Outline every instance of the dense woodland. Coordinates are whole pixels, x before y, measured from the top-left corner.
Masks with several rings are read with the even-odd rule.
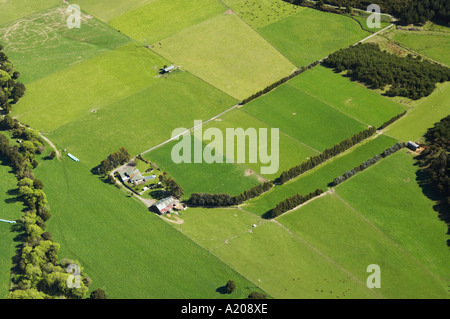
[[[398,14],[407,8],[413,0],[369,0],[371,1],[363,0],[320,0],[316,2],[316,7],[320,7],[326,4],[350,10],[353,8],[364,10],[371,4],[375,4],[379,5],[383,13],[394,14]],[[310,6],[314,6],[313,2],[306,0],[283,0],[297,5]]]
[[[422,24],[430,20],[437,23],[449,26],[450,20],[450,1],[446,0],[412,0],[408,6],[402,10],[399,14],[400,22],[403,24]]]
[[[450,226],[450,115],[449,115],[429,129],[425,135],[425,150],[416,158],[420,167],[418,174],[418,179],[426,194],[429,194],[431,198],[437,200],[438,204],[436,207],[440,214],[440,218],[446,222]]]
[[[410,55],[403,58],[381,50],[377,44],[370,43],[364,44],[360,44],[343,49],[332,54],[322,62],[326,66],[332,68],[337,72],[347,71],[346,75],[355,80],[359,81],[376,89],[386,89],[386,95],[391,96],[401,96],[416,100],[429,95],[433,92],[436,87],[436,83],[441,83],[450,80],[450,68],[424,60],[419,57],[415,58]]]
[[[354,7],[361,10],[367,10],[367,7],[372,4],[376,4],[380,6],[381,12],[392,15],[398,18],[400,24],[422,24],[430,20],[434,22],[448,26],[450,18],[450,1],[446,0],[372,0],[368,1],[364,0],[321,0],[314,2],[306,0],[284,0],[284,1],[298,5],[313,7],[320,10],[338,13],[344,12],[351,13]],[[326,4],[342,8],[342,10],[326,6]]]

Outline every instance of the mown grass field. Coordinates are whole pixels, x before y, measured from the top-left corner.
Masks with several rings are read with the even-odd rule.
[[[188,208],[187,210],[179,213],[179,217],[184,220],[183,224],[174,226],[184,234],[194,239],[200,245],[210,251],[218,247],[226,244],[238,236],[244,235],[253,229],[252,225],[259,225],[263,222],[259,217],[236,208],[217,208],[213,209],[205,208]]]
[[[222,12],[214,17],[180,32],[154,45],[153,49],[171,61],[194,74],[228,94],[239,100],[246,98],[285,76],[289,75],[295,68],[293,64],[277,51],[249,26],[233,13]]]
[[[241,128],[246,131],[253,128],[258,132],[257,151],[258,149],[258,159],[257,163],[250,163],[250,147],[247,140],[247,145],[245,155],[245,161],[242,165],[252,170],[263,177],[272,180],[278,177],[282,171],[296,165],[299,161],[303,161],[313,155],[319,154],[317,151],[281,131],[279,133],[278,147],[279,157],[279,168],[277,172],[272,174],[262,174],[261,167],[268,167],[271,163],[261,163],[260,150],[267,151],[270,156],[273,148],[276,149],[276,145],[272,145],[272,131],[273,127],[263,122],[244,111],[245,107],[240,109],[236,109],[207,124],[204,128],[205,131],[209,128],[216,128],[220,129],[225,140],[226,136],[226,128],[232,128],[236,129]],[[267,145],[261,142],[262,135],[259,135],[260,129],[267,129]],[[237,143],[235,144],[234,154],[238,154]]]
[[[303,92],[321,101],[338,109],[344,113],[364,123],[378,127],[385,122],[406,109],[405,106],[366,88],[362,85],[334,72],[330,69],[322,66],[318,66],[287,82],[289,84]]]
[[[178,182],[183,188],[185,192],[185,199],[189,198],[192,193],[227,193],[232,195],[236,195],[258,184],[257,176],[251,174],[247,174],[245,167],[235,163],[226,163],[226,158],[221,156],[223,163],[194,163],[194,143],[195,137],[189,135],[185,138],[191,138],[191,163],[174,163],[171,153],[173,148],[179,141],[172,142],[145,155],[146,158],[156,163],[159,168],[166,172]],[[202,150],[207,146],[204,142]]]
[[[242,110],[248,113],[273,127],[278,128],[283,132],[309,146],[316,150],[321,151],[367,128],[367,125],[363,124],[332,107],[310,96],[287,84],[284,84],[268,94],[245,105]]]
[[[66,11],[68,5],[60,5],[6,24],[0,25],[0,43],[5,47],[5,52],[22,75],[20,79],[23,83],[27,84],[101,54],[112,50],[132,40],[91,16],[85,14],[81,14],[81,27],[70,29],[66,25],[70,13]]]
[[[258,227],[252,227],[254,216],[239,210],[226,210],[214,209],[193,211],[189,209],[183,213],[185,223],[178,226],[184,233],[206,247],[215,255],[255,283],[259,284],[262,288],[275,298],[379,298],[377,293],[364,287],[364,283],[353,278],[331,260],[317,251],[277,223],[269,222],[256,223]],[[222,232],[220,225],[226,225],[226,229]],[[205,218],[206,225],[202,225]],[[208,228],[207,225],[216,225]]]
[[[256,29],[260,28],[283,19],[305,9],[304,7],[299,6],[287,3],[287,2],[275,0],[251,0],[247,1],[237,0],[224,0],[223,2],[251,26]]]
[[[396,30],[393,35],[392,40],[400,43],[434,60],[442,63],[450,67],[450,58],[448,53],[450,50],[450,28],[447,28],[446,32],[442,32],[420,31],[416,32],[408,31]]]
[[[325,191],[329,186],[328,184],[333,181],[335,177],[342,175],[345,171],[350,170],[356,166],[378,154],[395,144],[397,141],[387,136],[381,135],[373,139],[365,142],[357,146],[319,166],[280,186],[278,186],[257,198],[248,201],[244,209],[261,216],[274,207],[281,201],[298,193],[304,195],[314,191],[319,188]]]
[[[221,4],[216,0],[189,0],[191,1],[177,0],[168,1],[164,0],[156,0],[146,5],[130,11],[111,20],[110,25],[136,40],[148,45],[154,44],[175,34],[191,27],[208,19],[222,12],[226,12],[226,7]],[[105,2],[101,5],[103,7]]]
[[[27,0],[3,0],[0,3],[0,25],[32,14],[52,7],[56,6],[62,2],[59,0],[35,0],[31,1]]]
[[[355,210],[377,228],[385,234],[387,238],[398,244],[422,270],[430,276],[428,280],[415,279],[414,282],[417,286],[414,293],[423,298],[429,298],[433,295],[439,298],[448,298],[448,284],[449,280],[448,265],[450,261],[447,244],[448,239],[447,228],[444,222],[440,221],[433,207],[436,203],[425,197],[417,181],[415,162],[412,155],[407,151],[401,151],[384,160],[365,172],[357,175],[336,188],[336,192]],[[403,272],[413,272],[412,268],[406,266]],[[402,294],[408,294],[406,289]],[[387,281],[385,285],[391,285]]]
[[[143,47],[133,42],[74,66],[57,73],[50,77],[35,82],[27,86],[27,93],[14,110],[13,115],[23,122],[30,125],[34,128],[45,132],[49,132],[82,116],[148,87],[152,84],[164,80],[156,77],[158,72],[157,68],[166,63],[167,61]]]
[[[60,146],[69,150],[82,160],[93,166],[99,164],[106,156],[122,147],[126,147],[132,155],[136,155],[151,147],[171,138],[172,130],[181,127],[194,127],[194,120],[205,120],[236,104],[235,100],[187,72],[181,72],[172,75],[167,79],[159,79],[148,87],[122,99],[117,100],[108,105],[93,112],[88,112],[48,134],[51,139]]]
[[[23,122],[48,133],[58,146],[69,150],[91,165],[96,165],[108,154],[123,146],[128,148],[132,154],[136,154],[171,137],[171,130],[182,126],[192,127],[194,119],[205,120],[234,105],[237,101],[187,72],[179,72],[167,78],[157,77],[158,68],[168,62],[151,51],[134,43],[130,43],[117,49],[33,83],[27,87],[27,94],[14,110],[14,116]],[[86,86],[94,89],[86,91]],[[187,108],[190,115],[186,116]],[[123,133],[117,135],[118,130]]]
[[[61,244],[59,256],[78,260],[92,279],[94,288],[103,288],[111,298],[244,298],[252,291],[259,291],[254,285],[225,264],[145,208],[141,203],[110,185],[105,184],[89,172],[90,168],[81,163],[76,163],[65,157],[61,160],[41,161],[41,165],[36,169],[37,178],[43,179],[53,217],[47,223],[47,230],[51,232],[55,241]],[[236,294],[228,295],[215,291],[231,279],[234,280],[238,288]]]
[[[307,8],[306,9],[279,21],[258,29],[258,32],[281,52],[298,67],[308,65],[313,62],[322,59],[334,51],[352,44],[360,40],[369,35],[369,32],[362,30],[358,22],[350,18],[335,14],[327,13]]]
[[[313,246],[350,272],[364,283],[368,276],[367,265],[376,264],[381,267],[381,288],[376,290],[385,298],[445,298],[446,294],[438,280],[426,270],[400,246],[358,212],[354,211],[347,203],[334,194],[327,194],[326,196],[319,198],[296,210],[288,213],[276,219],[298,236]],[[408,229],[406,225],[397,226],[412,233],[412,229]],[[356,193],[353,198],[358,201]],[[374,213],[381,213],[379,209]],[[430,237],[429,233],[425,236]]]
[[[103,21],[109,21],[114,18],[125,14],[130,11],[134,10],[141,7],[156,1],[157,0],[129,0],[125,1],[119,0],[98,0],[94,1],[86,0],[69,0],[69,2],[75,4],[79,5],[82,10],[87,12],[95,16]]]

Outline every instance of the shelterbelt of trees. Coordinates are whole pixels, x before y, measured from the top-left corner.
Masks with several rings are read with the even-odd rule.
[[[450,114],[446,117],[429,129],[425,135],[424,151],[416,158],[420,168],[418,174],[420,182],[426,193],[432,194],[433,199],[437,199],[437,206],[435,207],[438,211],[441,219],[447,223],[450,233]],[[450,241],[448,243],[450,247]]]
[[[436,87],[436,83],[450,81],[450,68],[429,61],[423,60],[419,57],[415,58],[410,55],[403,58],[381,50],[377,44],[370,43],[362,44],[360,44],[343,49],[331,54],[328,58],[323,61],[323,65],[334,69],[338,72],[347,71],[347,75],[353,79],[364,83],[378,89],[383,89],[390,86],[385,95],[392,96],[401,96],[416,100],[429,95],[433,92]]]
[[[326,4],[342,8],[345,8],[345,12],[351,12],[354,7],[365,11],[370,4],[376,4],[380,6],[381,12],[396,16],[401,24],[422,24],[430,20],[445,25],[449,25],[450,15],[450,2],[447,0],[365,0],[319,0],[314,5],[311,1],[305,0],[283,0],[293,4],[313,7],[325,11],[340,12],[336,9],[324,6]]]

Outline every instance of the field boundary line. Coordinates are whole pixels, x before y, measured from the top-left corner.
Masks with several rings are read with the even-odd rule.
[[[388,240],[393,243],[395,247],[399,249],[402,253],[408,257],[432,277],[438,281],[441,281],[443,278],[435,274],[423,264],[413,256],[404,248],[393,239],[385,233],[378,227],[365,217],[362,213],[357,210],[352,206],[342,197],[335,192],[332,194],[341,201],[363,220],[371,226],[375,230]]]
[[[163,142],[144,151],[139,154],[144,155],[172,141],[177,139],[182,136],[194,130],[197,127],[195,126],[189,129],[184,132],[179,134],[178,135]],[[234,109],[242,107],[242,105],[238,104],[224,111],[210,119],[201,123],[206,124],[225,114]],[[186,71],[193,75],[234,99],[237,99],[224,92],[205,80],[200,78],[191,72]],[[380,32],[384,31],[388,27],[375,33],[370,36],[363,39],[353,44],[354,46],[360,42],[364,41],[373,36],[374,36]],[[321,152],[302,142],[289,135],[292,138],[298,141],[298,142],[319,153]],[[250,26],[251,29],[264,39],[269,45],[273,47],[273,45],[271,44],[254,29]],[[323,58],[316,61],[320,63],[329,56]],[[263,123],[268,124],[261,120],[246,112],[248,114],[252,116]],[[263,96],[275,90],[278,86],[272,90],[261,96]],[[243,21],[241,17],[235,13],[235,15],[239,17],[239,19]],[[295,66],[290,59],[286,59],[289,61]],[[226,8],[230,8],[228,7],[222,2],[222,3]],[[142,45],[144,45],[140,42],[133,40]],[[152,52],[156,52],[154,50],[150,49]],[[362,124],[367,125],[367,124],[361,122]],[[393,26],[392,23],[389,27]],[[273,127],[270,124],[269,127]],[[247,25],[249,24],[244,21]],[[217,0],[220,2],[222,0]],[[297,70],[299,68],[296,66]]]
[[[279,128],[280,132],[285,135],[285,136],[294,140],[308,148],[318,153],[319,154],[322,152],[305,143],[295,137],[292,136],[288,134]],[[245,110],[245,105],[240,107],[240,110],[250,116],[264,124],[265,124],[269,127],[273,128],[273,126],[261,119],[246,111]]]
[[[221,0],[216,0],[220,3],[226,8],[232,11],[234,15],[235,15],[244,23],[248,26],[261,38],[271,47],[275,50],[288,61],[294,66],[297,71],[300,68],[287,57],[277,48],[271,43],[260,33],[254,28],[238,14],[230,7],[227,5]]]
[[[326,165],[338,158],[345,156],[351,153],[357,149],[357,148],[362,146],[374,140],[380,136],[385,134],[381,133],[377,133],[354,145],[348,149],[326,160],[318,165],[307,171],[284,183],[278,186],[280,186],[285,185],[289,183],[295,182],[296,180],[301,178],[303,176],[311,174],[325,165]],[[264,193],[259,196],[262,196],[266,193]],[[395,139],[393,140],[397,141],[399,140]]]
[[[373,37],[389,29],[393,26],[395,25],[392,22],[391,24],[381,30],[378,31],[359,41],[352,45],[354,46],[358,44],[368,40]]]
[[[182,136],[187,134],[199,127],[204,125],[233,110],[240,106],[237,104],[233,106],[220,113],[209,119],[188,129],[167,140],[140,153],[140,155],[144,155],[168,143],[172,141],[177,140]]]
[[[349,276],[354,280],[359,283],[363,286],[367,288],[367,287],[366,284],[348,270],[339,264],[327,255],[321,251],[313,245],[302,238],[298,235],[293,232],[283,224],[276,220],[272,219],[271,221],[279,226],[283,229],[289,234],[297,240],[301,242],[323,258],[328,262]],[[382,294],[375,290],[371,289],[368,288],[371,292],[380,297],[384,299],[386,298],[382,295]]]

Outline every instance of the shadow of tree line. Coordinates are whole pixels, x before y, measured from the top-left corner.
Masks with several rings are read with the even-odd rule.
[[[450,198],[447,193],[447,195],[442,195],[437,192],[433,184],[433,180],[426,171],[420,166],[419,161],[422,157],[419,155],[415,157],[416,162],[414,165],[418,167],[416,174],[416,180],[418,184],[421,188],[424,195],[431,200],[436,203],[433,207],[434,211],[437,212],[438,218],[442,221],[446,223],[447,227],[447,235],[450,235]],[[450,247],[450,238],[447,241],[447,246]]]

